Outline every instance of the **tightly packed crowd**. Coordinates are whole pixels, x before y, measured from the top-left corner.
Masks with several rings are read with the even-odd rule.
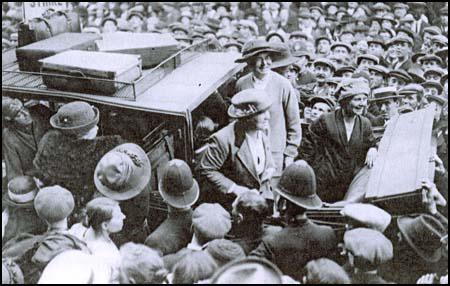
[[[40,103],[2,96],[2,283],[155,283],[191,284],[195,283],[374,284],[395,283],[448,284],[448,160],[448,3],[402,2],[319,2],[183,2],[73,2],[73,9],[79,15],[83,33],[135,32],[170,33],[184,47],[209,37],[212,51],[240,53],[237,63],[246,63],[246,74],[239,78],[231,94],[220,94],[229,118],[223,123],[204,116],[195,124],[196,156],[193,166],[176,158],[167,164],[158,183],[159,194],[167,205],[168,214],[163,223],[152,229],[148,227],[153,215],[149,203],[152,166],[144,150],[136,144],[126,142],[119,136],[98,136],[100,111],[86,102],[74,101],[60,106],[56,113]],[[378,147],[384,130],[397,115],[416,111],[434,106],[433,136],[437,139],[436,174],[433,182],[423,173],[424,211],[408,215],[395,216],[376,206],[363,202],[370,172],[377,163]],[[21,2],[6,2],[2,10],[2,51],[17,46],[19,24],[22,20]],[[328,226],[319,225],[308,218],[307,213],[324,207],[339,208],[340,214],[353,222],[353,228],[340,232]]]

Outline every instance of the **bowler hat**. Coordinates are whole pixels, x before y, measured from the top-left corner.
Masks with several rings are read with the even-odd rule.
[[[37,194],[34,200],[34,206],[37,214],[40,218],[49,223],[52,223],[60,221],[69,216],[72,212],[74,208],[75,204],[73,195],[70,191],[60,186],[55,186],[45,187],[40,190]]]
[[[242,57],[236,60],[235,62],[240,63],[246,62],[260,53],[264,52],[277,53],[278,53],[278,51],[274,49],[272,45],[269,45],[271,44],[264,40],[255,39],[257,40],[251,40],[245,43],[242,49]]]
[[[94,182],[98,191],[107,197],[119,201],[131,199],[139,194],[143,191],[150,181],[151,175],[151,167],[150,162],[144,150],[138,145],[131,143],[126,143],[116,147],[104,155],[97,164],[94,173]]]
[[[254,116],[258,114],[262,113],[269,109],[272,103],[270,98],[264,90],[254,89],[246,89],[242,91],[233,96],[231,100],[231,104],[228,110],[228,115],[232,118],[238,119],[243,118]]]
[[[341,102],[348,99],[361,94],[368,96],[370,95],[370,90],[369,86],[368,81],[360,77],[356,78],[351,78],[342,80],[340,87],[338,90],[339,95],[338,102]]]
[[[358,65],[359,65],[362,59],[367,59],[373,61],[375,65],[378,65],[379,63],[379,58],[373,55],[369,54],[361,54],[363,55],[358,56],[356,60],[357,64]]]
[[[192,215],[192,226],[194,227],[195,231],[200,233],[203,237],[210,240],[223,238],[229,232],[231,228],[231,216],[221,205],[216,203],[212,204],[208,203],[203,203],[195,209]]]
[[[418,216],[402,216],[397,219],[397,223],[400,231],[403,235],[407,242],[415,251],[419,256],[428,262],[436,262],[440,260],[442,255],[441,248],[441,238],[447,234],[447,230],[437,219],[430,215],[426,214],[422,214]]]
[[[92,106],[85,102],[79,101],[75,101],[66,104],[61,107],[57,112],[57,113],[50,118],[50,123],[52,127],[61,131],[61,132],[73,135],[78,134],[84,134],[93,128],[99,121],[99,111],[97,107]]]
[[[396,77],[401,79],[407,83],[413,82],[412,81],[412,79],[410,75],[405,71],[401,69],[396,69],[398,70],[393,70],[389,72],[388,76],[391,76]]]
[[[7,185],[8,193],[4,198],[3,201],[6,205],[16,207],[29,207],[33,206],[33,201],[38,191],[38,187],[37,187],[33,177],[27,176],[19,176],[12,179]]]
[[[422,86],[425,88],[429,87],[433,87],[437,89],[439,94],[441,94],[443,90],[443,89],[442,85],[438,82],[431,81],[427,81],[423,83],[422,82]]]
[[[374,102],[383,100],[392,99],[396,99],[400,97],[395,87],[389,87],[391,86],[387,87],[381,87],[376,89],[372,91],[372,94],[374,98],[371,99],[370,102]]]
[[[14,119],[23,107],[23,103],[18,99],[14,99],[9,97],[2,96],[2,118],[9,121]]]
[[[248,257],[243,259],[232,261],[216,271],[212,278],[211,283],[214,284],[282,284],[282,272],[271,262],[265,259],[254,257]]]
[[[193,177],[191,170],[187,164],[183,160],[175,159],[169,162],[166,166],[163,174],[159,182],[158,190],[164,200],[170,205],[177,208],[183,208],[192,206],[197,200],[199,196],[199,187],[197,181]]]
[[[280,44],[273,44],[272,46],[277,50],[281,53],[280,54],[274,55],[272,64],[271,69],[282,67],[289,66],[294,64],[298,62],[299,59],[293,56],[292,55],[289,46],[286,44],[278,43]]]
[[[322,207],[322,202],[316,193],[316,179],[314,171],[305,160],[299,160],[290,165],[283,171],[277,188],[274,189],[276,192],[286,199],[295,204],[306,209],[316,209]]]
[[[387,238],[379,231],[367,228],[356,228],[345,232],[344,239],[345,248],[353,254],[355,258],[355,266],[364,270],[374,270],[370,268],[376,268],[391,260],[393,257],[393,246],[390,240]]]

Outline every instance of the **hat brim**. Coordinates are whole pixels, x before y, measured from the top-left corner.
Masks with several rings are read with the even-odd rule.
[[[297,205],[303,208],[308,209],[318,209],[322,207],[323,203],[317,194],[305,198],[304,197],[300,197],[289,194],[286,192],[281,188],[274,188],[274,191],[284,198]]]
[[[70,127],[64,127],[59,125],[58,118],[58,114],[54,114],[50,119],[50,123],[52,127],[59,130],[64,133],[75,134],[86,132],[93,128],[94,126],[98,124],[99,120],[99,111],[97,107],[93,106],[92,108],[93,108],[95,115],[94,119],[87,123],[83,125]]]
[[[171,195],[164,191],[164,187],[161,179],[159,182],[158,185],[158,189],[161,196],[169,205],[178,208],[182,208],[189,207],[195,204],[199,197],[200,190],[197,182],[194,178],[193,181],[193,185],[189,190],[185,191],[183,196],[179,196]]]
[[[19,203],[12,200],[7,196],[9,195],[5,195],[3,199],[2,198],[2,203],[8,206],[19,208],[34,208],[34,200],[28,201],[30,202],[23,203]]]
[[[319,102],[327,104],[331,109],[335,108],[336,104],[335,104],[330,100],[326,98],[317,96],[313,96],[315,97],[311,97],[309,100],[310,105],[313,106],[314,104]]]
[[[260,110],[253,113],[251,113],[243,115],[239,115],[237,111],[239,109],[236,109],[234,105],[230,105],[228,109],[228,116],[231,118],[236,119],[240,119],[252,117],[260,114],[266,111],[270,108],[271,104],[269,104]]]
[[[434,263],[439,261],[441,258],[441,251],[440,249],[436,249],[433,253],[426,252],[418,248],[413,242],[410,236],[409,235],[408,229],[410,229],[414,223],[414,219],[409,217],[398,217],[397,220],[397,224],[401,232],[410,246],[411,247],[413,248],[420,257],[428,262]]]
[[[289,57],[284,59],[283,59],[279,61],[274,61],[271,68],[273,69],[293,65],[299,61],[299,59],[292,56]]]
[[[371,99],[368,101],[371,103],[385,100],[392,99],[399,99],[403,96],[388,96],[384,97]]]
[[[234,61],[237,63],[245,63],[247,62],[254,57],[259,54],[264,52],[268,52],[277,54],[281,52],[271,48],[262,48],[264,49],[259,49],[248,54]]]
[[[440,105],[444,105],[448,102],[444,97],[432,95],[429,95],[427,98],[428,101],[433,101],[439,103]]]
[[[132,179],[138,180],[133,186],[126,190],[121,190],[119,191],[110,189],[101,182],[98,177],[99,167],[98,163],[96,167],[94,173],[94,183],[97,190],[105,196],[117,201],[121,201],[128,200],[135,197],[141,193],[146,187],[149,184],[151,176],[151,169],[150,160],[143,160],[143,167],[133,174]],[[116,150],[119,148],[128,148],[133,149],[140,157],[149,159],[148,158],[146,153],[139,149],[134,147],[134,145],[130,143],[126,143],[116,147],[107,153],[107,154]]]

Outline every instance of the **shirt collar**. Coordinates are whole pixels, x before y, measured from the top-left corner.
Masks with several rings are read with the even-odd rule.
[[[196,251],[201,251],[205,249],[207,247],[208,243],[204,244],[205,245],[200,245],[200,244],[197,239],[195,235],[196,234],[194,234],[191,241],[187,246],[187,250],[188,249]]]

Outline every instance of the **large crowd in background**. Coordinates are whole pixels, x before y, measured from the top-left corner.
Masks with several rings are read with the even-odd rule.
[[[100,110],[86,102],[76,101],[62,105],[55,114],[43,105],[2,96],[2,283],[153,283],[191,284],[195,283],[374,284],[395,283],[448,284],[448,160],[448,2],[434,2],[72,2],[73,10],[79,15],[82,33],[170,33],[183,48],[209,38],[209,51],[236,53],[237,63],[246,63],[246,73],[236,81],[232,91],[216,93],[230,120],[205,116],[195,122],[195,165],[191,168],[186,162],[176,159],[169,161],[157,183],[159,194],[167,206],[167,217],[159,226],[148,228],[152,213],[149,203],[150,160],[141,146],[127,142],[119,136],[99,136]],[[370,172],[375,164],[382,133],[398,115],[422,110],[434,106],[433,136],[437,139],[434,182],[423,173],[424,210],[412,215],[396,216],[363,200]],[[2,2],[2,51],[18,46],[19,25],[23,20],[21,2]],[[306,213],[325,207],[335,207],[356,226],[339,234],[332,227],[315,224]],[[267,219],[281,218],[282,223],[270,224]]]

